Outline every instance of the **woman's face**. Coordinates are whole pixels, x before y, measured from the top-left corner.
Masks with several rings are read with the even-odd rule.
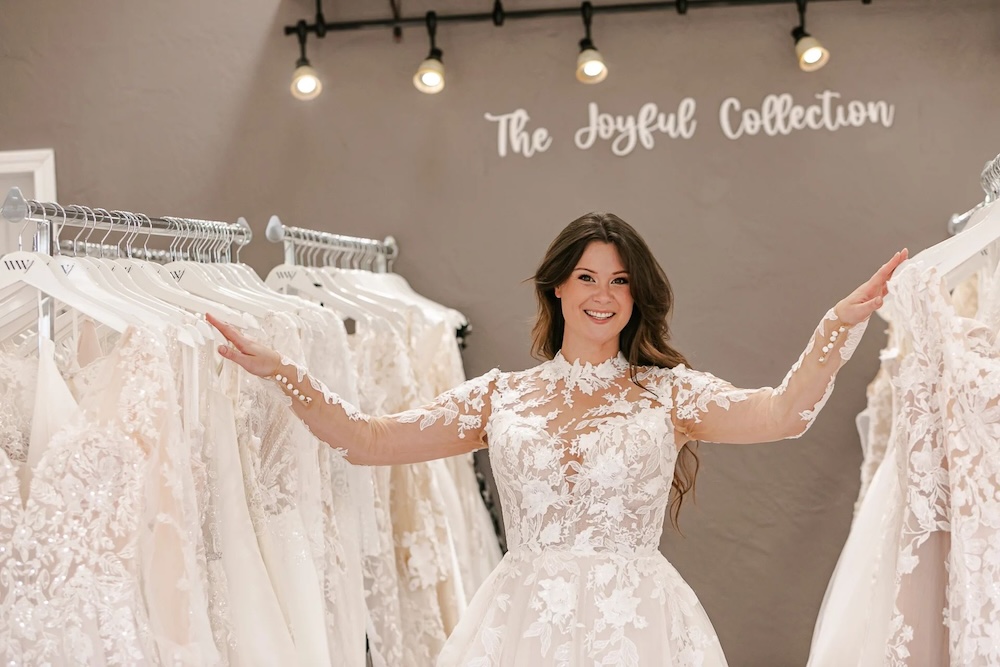
[[[631,318],[633,306],[628,274],[614,245],[596,241],[589,244],[568,279],[554,290],[561,303],[562,311],[566,324],[565,337],[570,335],[604,346],[614,339],[616,346],[619,335]]]

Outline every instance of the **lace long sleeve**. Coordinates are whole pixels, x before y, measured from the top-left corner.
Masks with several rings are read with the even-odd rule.
[[[867,326],[867,320],[852,326],[841,323],[832,308],[822,319],[799,358],[777,388],[741,389],[708,373],[687,369],[682,365],[673,369],[673,415],[675,427],[689,439],[738,444],[767,442],[802,436],[813,423],[832,392],[837,371],[850,359]]]
[[[357,465],[392,465],[422,462],[466,453],[485,447],[484,428],[490,412],[489,396],[501,371],[496,369],[453,388],[422,407],[386,416],[367,415],[332,391],[288,359],[283,359],[280,372],[282,388],[291,396],[292,408],[318,439],[344,452],[348,461]]]

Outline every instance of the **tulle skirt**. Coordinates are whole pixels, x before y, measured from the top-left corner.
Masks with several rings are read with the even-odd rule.
[[[624,667],[726,667],[727,663],[713,627],[693,591],[660,552],[628,556],[615,553],[581,553],[567,549],[535,550],[520,548],[508,552],[475,596],[438,658],[437,667],[575,667],[581,665],[616,665]]]

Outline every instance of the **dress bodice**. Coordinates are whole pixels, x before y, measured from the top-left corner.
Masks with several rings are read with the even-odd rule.
[[[562,548],[584,553],[610,551],[626,554],[650,553],[657,550],[677,454],[668,407],[672,397],[663,384],[671,371],[663,369],[641,369],[636,382],[630,380],[627,363],[622,355],[597,365],[570,363],[561,355],[528,371],[497,375],[491,401],[491,416],[486,426],[492,464],[501,498],[510,548],[528,547],[534,550]]]

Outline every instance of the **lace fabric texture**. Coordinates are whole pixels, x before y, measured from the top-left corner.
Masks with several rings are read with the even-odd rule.
[[[321,448],[289,409],[290,401],[273,383],[242,373],[240,400],[237,406],[237,429],[248,507],[263,561],[292,639],[299,664],[324,664],[331,656],[326,631],[322,560],[322,519],[318,457]],[[302,358],[301,340],[296,321],[283,313],[276,313],[262,322],[265,342]]]
[[[1000,388],[995,379],[1000,368],[996,300],[1000,295],[995,274],[979,297],[979,313],[974,319],[960,314],[961,303],[950,300],[936,271],[911,264],[896,274],[891,285],[895,297],[890,314],[900,346],[898,367],[892,375],[892,426],[884,460],[875,472],[827,591],[814,636],[809,665],[982,666],[1000,663],[1000,642],[996,641],[995,630],[1000,601],[995,582],[1000,581],[1000,520],[1000,456]]]
[[[739,389],[707,373],[684,368],[639,368],[633,383],[629,366],[621,355],[597,365],[571,363],[561,356],[524,372],[505,373],[495,370],[450,390],[425,406],[380,418],[370,417],[314,381],[326,395],[313,424],[334,447],[343,447],[350,459],[371,464],[406,456],[415,461],[468,452],[487,445],[505,512],[509,551],[479,590],[437,659],[439,667],[474,666],[610,664],[625,665],[725,665],[725,659],[711,623],[691,590],[658,551],[678,445],[690,438],[727,442],[753,442],[800,436],[814,420],[832,389],[835,372],[850,356],[864,329],[862,324],[833,337],[832,312],[823,319],[798,361],[779,388]]]
[[[32,414],[33,430],[40,419],[49,419],[48,440],[31,439],[27,461],[19,461],[17,448],[24,436],[0,443],[0,595],[0,640],[6,662],[19,665],[66,664],[215,664],[218,658],[211,640],[191,528],[198,519],[186,514],[193,505],[190,463],[177,443],[183,436],[176,412],[175,380],[165,344],[154,333],[140,329],[127,330],[81,399],[77,416],[61,424],[57,405],[49,414]],[[2,357],[5,404],[28,385],[22,368],[12,369],[12,360]],[[42,363],[36,376],[51,387],[64,382],[52,365]],[[28,465],[36,448],[40,451],[33,466]]]

